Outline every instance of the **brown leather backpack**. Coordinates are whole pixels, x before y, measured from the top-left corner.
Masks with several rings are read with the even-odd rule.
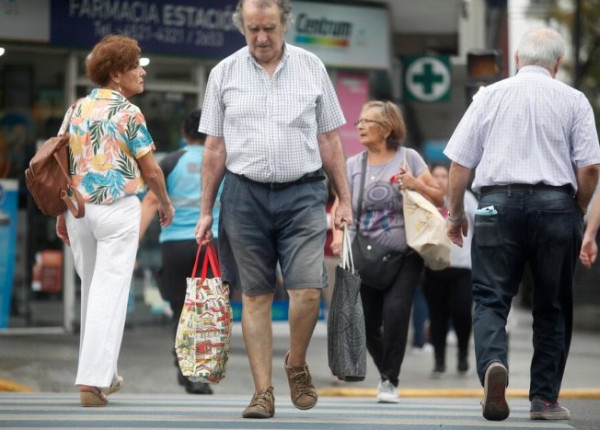
[[[68,172],[69,160],[69,135],[66,133],[49,139],[44,142],[31,160],[25,172],[26,185],[40,211],[44,214],[50,216],[57,216],[63,213],[68,209],[77,219],[85,215],[84,197],[74,187]],[[77,207],[71,199],[71,194],[76,198]],[[75,103],[71,107],[71,117],[75,109]]]

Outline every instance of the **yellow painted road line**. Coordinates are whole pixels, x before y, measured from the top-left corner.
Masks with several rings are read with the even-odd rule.
[[[482,398],[484,389],[401,389],[398,390],[400,397],[430,398],[437,397],[471,397]],[[318,390],[318,395],[325,397],[376,397],[377,393],[377,389],[365,388],[347,388],[338,387],[336,388],[326,388]],[[562,389],[559,397],[562,399],[600,399],[600,389],[596,388],[583,388],[579,389]],[[507,389],[507,397],[520,398],[528,398],[529,391],[526,389]]]
[[[12,381],[0,378],[0,392],[34,392],[31,388]]]

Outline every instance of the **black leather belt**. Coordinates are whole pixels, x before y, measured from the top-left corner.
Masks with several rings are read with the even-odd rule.
[[[538,191],[564,191],[573,194],[573,189],[571,185],[567,184],[559,186],[554,186],[543,183],[538,183],[536,184],[511,184],[503,185],[485,186],[480,188],[480,194],[485,194],[495,192],[505,192],[507,193],[512,191],[519,192],[525,191],[529,192]]]
[[[317,170],[306,174],[296,180],[288,182],[258,182],[250,179],[243,175],[235,175],[243,180],[255,184],[269,188],[273,190],[281,190],[287,188],[291,186],[324,180],[325,176],[323,169],[319,169]]]

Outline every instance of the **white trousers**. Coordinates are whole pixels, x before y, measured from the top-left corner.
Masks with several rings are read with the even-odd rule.
[[[77,375],[75,384],[93,386],[103,388],[108,387],[118,378],[117,365],[125,323],[130,285],[138,246],[141,206],[138,196],[129,196],[118,200],[110,205],[86,204],[84,218],[76,219],[67,211],[66,223],[77,273],[81,279],[81,324],[79,361]]]

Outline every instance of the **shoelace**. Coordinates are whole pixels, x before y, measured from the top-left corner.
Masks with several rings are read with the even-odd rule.
[[[259,392],[254,394],[252,401],[250,406],[260,406],[266,409],[270,405],[268,404],[272,403],[271,398],[272,396],[270,392],[265,390],[266,391]]]
[[[298,389],[298,395],[308,394],[311,395],[313,394],[309,392],[308,387],[309,382],[308,372],[304,370],[305,371],[300,371],[293,374],[292,377]]]

